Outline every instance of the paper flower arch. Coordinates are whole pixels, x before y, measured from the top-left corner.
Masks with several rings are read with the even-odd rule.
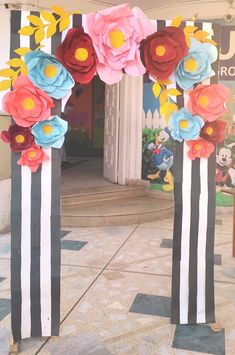
[[[106,84],[114,84],[120,81],[124,73],[134,76],[140,76],[147,72],[154,81],[153,92],[160,102],[160,115],[169,121],[172,137],[181,142],[186,139],[189,149],[190,160],[199,157],[208,158],[214,150],[214,145],[222,140],[225,132],[225,122],[216,120],[226,111],[225,103],[229,90],[221,85],[201,85],[201,81],[215,75],[211,65],[217,60],[218,53],[215,42],[208,37],[209,33],[200,30],[194,26],[183,26],[181,17],[175,18],[169,26],[156,32],[152,22],[137,8],[131,9],[127,3],[103,10],[95,14],[91,13],[83,17],[83,25],[69,29],[63,41],[57,48],[55,57],[42,51],[42,41],[68,28],[70,24],[70,14],[57,6],[52,7],[53,13],[43,11],[38,15],[28,15],[29,25],[19,29],[20,35],[33,36],[36,46],[34,50],[24,47],[13,50],[18,57],[10,59],[7,63],[10,67],[0,70],[0,77],[4,78],[0,83],[0,90],[13,89],[3,97],[3,108],[16,122],[8,130],[1,133],[1,138],[10,145],[13,151],[21,154],[18,164],[28,166],[34,173],[43,161],[48,159],[44,148],[61,148],[68,124],[58,116],[51,116],[51,110],[54,106],[53,99],[60,99],[67,95],[76,82],[83,84],[89,83],[97,73]],[[183,90],[188,90],[189,101],[186,108],[179,109],[175,97],[182,95]],[[181,90],[172,87],[173,76]]]

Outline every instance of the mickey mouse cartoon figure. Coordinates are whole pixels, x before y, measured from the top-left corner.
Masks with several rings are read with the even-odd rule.
[[[217,162],[216,169],[216,183],[221,186],[227,185],[228,187],[233,186],[235,186],[235,171],[232,156],[232,151],[235,147],[235,143],[233,143],[225,147],[220,148],[216,157],[216,164]]]
[[[156,135],[155,143],[149,143],[148,148],[153,154],[152,158],[154,165],[158,168],[158,172],[154,174],[147,175],[147,178],[151,180],[162,178],[167,184],[163,185],[163,191],[172,191],[174,187],[174,180],[170,169],[173,165],[173,152],[167,148],[164,144],[168,141],[170,136],[169,132],[167,128],[166,128]],[[163,171],[163,176],[161,175]]]

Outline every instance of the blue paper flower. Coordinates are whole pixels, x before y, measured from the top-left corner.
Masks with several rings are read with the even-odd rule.
[[[30,79],[34,84],[36,86],[41,89],[45,92],[51,97],[56,99],[60,99],[67,95],[68,91],[75,85],[74,81],[71,75],[55,57],[46,53],[42,51],[37,50],[26,53],[25,60],[28,70],[28,75]]]
[[[213,45],[208,43],[202,43],[192,37],[188,54],[181,61],[178,65],[175,74],[177,83],[182,89],[187,90],[193,88],[194,84],[201,82],[207,78],[212,77],[216,73],[211,69],[211,64],[217,60],[218,54],[217,48]]]
[[[67,130],[68,126],[68,122],[64,120],[57,116],[51,116],[53,117],[49,120],[42,121],[40,122],[35,124],[32,128],[32,134],[34,135],[36,144],[39,145],[44,148],[48,148],[50,147],[57,148],[61,148],[64,142],[64,136]]]
[[[184,108],[183,108],[178,111],[173,112],[169,119],[168,123],[171,131],[171,136],[176,140],[180,142],[184,140],[194,140],[198,138],[200,133],[201,128],[204,126],[204,121],[201,117],[196,115],[194,116],[188,111]]]

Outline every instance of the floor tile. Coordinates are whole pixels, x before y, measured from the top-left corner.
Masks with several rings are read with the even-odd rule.
[[[82,249],[87,243],[87,242],[71,240],[62,240],[61,243],[61,249],[70,250],[75,250],[77,251]]]
[[[209,353],[217,355],[225,355],[225,333],[224,329],[218,332],[214,332],[209,326],[203,325],[177,325],[176,327],[175,334],[172,345],[173,348],[181,349],[198,352],[205,353]]]
[[[135,313],[137,313],[149,315],[153,315],[163,317],[170,317],[171,313],[171,301],[170,297],[158,296],[142,294],[137,294],[137,295],[130,309],[130,312]]]
[[[8,299],[0,298],[0,321],[2,320],[10,313],[11,309],[11,303],[10,299]]]

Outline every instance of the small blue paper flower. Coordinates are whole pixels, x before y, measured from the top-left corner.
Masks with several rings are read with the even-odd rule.
[[[39,145],[44,148],[49,148],[51,147],[60,149],[62,146],[64,142],[64,136],[68,128],[68,122],[64,120],[57,116],[51,116],[53,117],[49,120],[41,121],[35,124],[32,128],[32,134],[34,135],[36,144]]]
[[[199,137],[201,128],[204,126],[204,120],[199,116],[195,115],[195,116],[184,108],[183,108],[178,111],[173,112],[169,119],[168,123],[171,131],[171,136],[176,140],[180,142],[184,140],[194,140],[198,138]]]
[[[217,48],[213,45],[209,43],[202,43],[192,37],[188,54],[181,61],[178,65],[175,74],[177,83],[182,89],[187,90],[193,88],[194,84],[199,83],[207,78],[212,77],[216,73],[211,69],[211,64],[217,60],[218,54]]]
[[[68,71],[64,67],[55,57],[44,52],[39,50],[26,53],[25,60],[27,67],[28,71],[28,75],[30,79],[34,84],[36,86],[41,89],[45,92],[51,97],[56,99],[60,99],[67,95],[68,91],[76,84]]]

